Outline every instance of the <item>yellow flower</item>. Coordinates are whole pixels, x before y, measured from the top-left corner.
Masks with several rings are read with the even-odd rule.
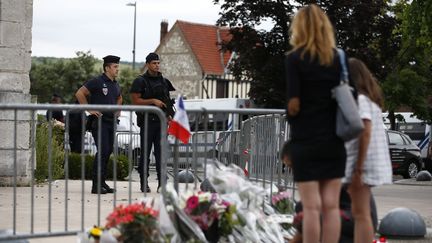
[[[95,237],[93,238],[98,238],[102,235],[103,229],[99,227],[95,226],[90,230],[90,236]]]

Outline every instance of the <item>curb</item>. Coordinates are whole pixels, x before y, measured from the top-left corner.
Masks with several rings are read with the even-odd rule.
[[[416,179],[401,179],[403,180],[398,180],[393,182],[393,184],[400,185],[405,185],[422,186],[432,186],[432,181],[416,181]]]

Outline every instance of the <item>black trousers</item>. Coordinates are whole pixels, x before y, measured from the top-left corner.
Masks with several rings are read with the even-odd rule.
[[[97,148],[97,152],[94,159],[93,164],[92,178],[93,182],[93,188],[97,185],[98,172],[102,173],[101,174],[101,184],[104,188],[106,184],[105,182],[107,175],[107,167],[111,153],[113,152],[114,132],[114,128],[112,122],[107,122],[102,120],[101,129],[100,128],[101,136],[100,146],[99,148],[98,133],[98,127],[97,120],[94,120],[92,128],[92,135],[94,139]],[[101,158],[100,161],[100,172],[98,169],[98,161],[99,153]]]
[[[81,145],[82,139],[82,135],[81,131],[70,131],[69,136],[69,141],[71,152],[80,153],[81,153],[82,149]]]
[[[160,186],[160,182],[161,176],[160,177],[161,169],[161,146],[160,142],[161,138],[161,130],[160,121],[153,119],[148,118],[148,125],[147,129],[142,126],[140,129],[141,154],[138,167],[138,171],[140,175],[141,183],[141,187],[145,186],[144,185],[144,181],[149,175],[150,154],[153,146],[154,146],[154,153],[156,164],[156,168],[158,181]],[[144,168],[148,169],[147,170],[147,176],[144,176]],[[145,137],[145,131],[147,135],[147,141],[144,141]],[[146,150],[144,148],[145,145],[147,145]]]

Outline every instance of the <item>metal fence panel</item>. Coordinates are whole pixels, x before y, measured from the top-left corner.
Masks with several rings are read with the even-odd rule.
[[[161,133],[166,134],[167,122],[162,111],[154,107],[144,106],[61,105],[0,104],[0,121],[9,121],[13,128],[8,132],[11,141],[7,144],[13,155],[11,182],[9,187],[0,187],[1,200],[0,217],[10,220],[0,220],[0,228],[12,229],[10,235],[0,235],[0,240],[54,236],[72,235],[81,232],[95,224],[102,225],[102,219],[119,203],[130,203],[147,194],[139,192],[139,183],[134,178],[139,159],[147,146],[141,143],[139,128],[135,128],[133,111],[143,112],[148,120],[148,113],[156,114],[161,120]],[[192,134],[188,144],[180,144],[176,141],[165,136],[161,136],[161,175],[168,175],[160,177],[163,191],[168,179],[178,187],[180,170],[193,172],[199,182],[206,178],[206,165],[216,160],[226,164],[234,164],[248,171],[250,179],[262,184],[266,188],[272,185],[288,188],[294,188],[291,171],[284,169],[279,159],[279,150],[289,134],[289,128],[281,110],[243,109],[232,109],[228,110],[187,110],[195,119],[191,120]],[[115,111],[121,110],[125,121],[117,126],[118,130],[113,132],[114,139],[113,164],[113,187],[117,192],[107,195],[93,195],[88,192],[92,181],[85,180],[85,176],[92,167],[86,168],[87,156],[97,156],[99,169],[101,159],[92,135],[84,130],[86,110]],[[35,172],[38,167],[35,147],[41,145],[37,136],[42,134],[36,132],[40,124],[35,116],[42,110],[48,110],[48,118],[52,118],[52,111],[62,111],[66,113],[64,136],[61,139],[62,148],[54,139],[57,125],[51,122],[46,123],[46,142],[43,154],[39,150],[39,155],[46,155],[46,178],[37,182]],[[71,138],[76,135],[69,132],[69,127],[75,125],[81,126],[79,147],[81,151],[78,164],[81,168],[79,180],[71,180],[72,168]],[[127,156],[127,181],[118,181],[120,156]],[[57,172],[57,153],[63,153],[61,168],[65,176],[60,179],[54,179]],[[20,178],[26,170],[30,172],[29,186],[20,186]],[[24,149],[30,149],[29,166],[22,166],[24,159],[20,152]],[[79,114],[78,121],[72,121],[71,116],[74,112]],[[26,132],[29,137],[22,142],[21,138]],[[154,162],[152,158],[150,170],[154,170]],[[98,184],[102,180],[98,174]],[[144,126],[149,125],[146,119]]]

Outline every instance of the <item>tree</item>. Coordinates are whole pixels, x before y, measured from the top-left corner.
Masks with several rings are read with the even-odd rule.
[[[389,112],[389,119],[391,123],[391,129],[395,129],[395,112],[400,107],[404,105],[410,107],[418,118],[431,122],[432,114],[430,102],[431,98],[430,94],[432,90],[432,76],[431,72],[432,62],[432,18],[430,14],[432,10],[432,2],[414,0],[410,4],[405,1],[401,1],[395,6],[397,19],[401,22],[400,28],[396,29],[396,34],[400,35],[402,44],[396,56],[393,60],[392,71],[388,77],[384,82],[383,89],[385,93],[386,103],[386,107]]]
[[[38,103],[45,103],[49,102],[51,97],[54,93],[62,96],[65,103],[73,103],[75,100],[75,93],[84,83],[86,81],[102,73],[102,62],[98,60],[88,51],[86,52],[79,51],[76,53],[77,57],[69,59],[63,58],[34,57],[32,61],[32,65],[30,73],[31,89],[31,94],[38,96]],[[132,70],[131,65],[127,64],[123,65],[121,62],[119,75],[118,79],[122,92],[124,104],[130,104],[129,91],[132,82],[137,76],[139,71]]]
[[[30,90],[31,94],[38,96],[38,102],[41,103],[49,102],[51,97],[54,93],[61,95],[66,103],[71,103],[75,100],[74,95],[77,89],[87,80],[96,75],[95,64],[99,61],[89,52],[82,52],[80,51],[76,53],[77,57],[72,59],[39,58],[32,61],[32,66],[30,72],[31,89]]]
[[[123,104],[128,105],[126,104],[130,105],[131,103],[129,90],[130,90],[133,80],[139,75],[139,71],[135,70],[133,70],[130,66],[124,67],[120,66],[121,70],[118,78],[116,79],[120,82],[121,91],[123,99]]]
[[[393,35],[393,30],[398,26],[398,22],[390,12],[391,8],[386,0],[350,1],[334,1],[330,0],[318,1],[305,0],[293,1],[276,0],[272,1],[247,1],[225,0],[221,5],[221,16],[217,23],[230,26],[233,37],[229,43],[223,43],[226,49],[236,53],[236,57],[230,68],[236,78],[247,78],[253,81],[249,95],[258,103],[266,107],[285,108],[285,78],[283,62],[285,53],[290,50],[288,29],[290,18],[298,7],[311,3],[316,3],[326,11],[335,27],[338,45],[347,50],[348,55],[364,60],[376,76],[381,80],[385,78],[391,69],[388,60],[394,60],[400,45],[400,38]],[[257,26],[266,20],[274,26],[269,30],[256,30]],[[214,0],[214,4],[219,4],[223,1]]]
[[[284,54],[289,48],[288,25],[290,12],[292,13],[294,6],[288,1],[276,0],[278,1],[251,1],[245,0],[241,1],[231,0],[226,0],[221,6],[221,16],[217,24],[230,25],[233,38],[229,43],[223,43],[224,48],[236,54],[236,57],[229,68],[237,79],[242,79],[246,78],[251,80],[251,88],[248,96],[254,99],[255,103],[267,107],[283,107],[285,103],[285,83],[283,63],[284,59]],[[270,31],[260,30],[255,29],[264,21],[270,22],[274,24]],[[218,4],[222,1],[214,0],[214,4]]]

